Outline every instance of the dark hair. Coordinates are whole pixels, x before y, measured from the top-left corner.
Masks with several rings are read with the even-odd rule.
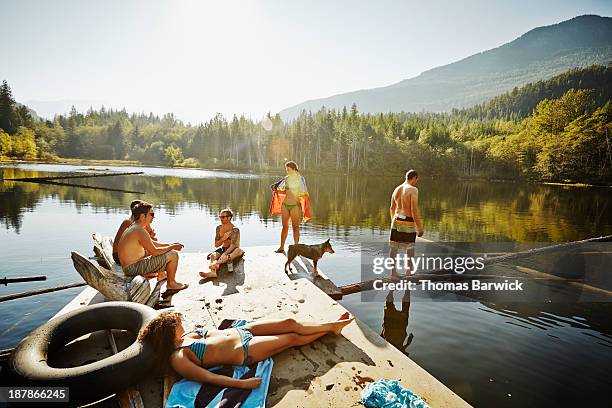
[[[224,213],[229,214],[230,218],[231,219],[232,219],[234,214],[230,208],[225,208],[219,212],[219,215],[223,215]]]
[[[132,220],[137,221],[142,213],[146,215],[152,207],[153,206],[149,203],[142,201],[134,206],[132,209]]]
[[[137,200],[133,200],[130,204],[130,210],[131,210],[138,204],[143,203],[143,201],[138,199]]]
[[[138,335],[138,341],[144,343],[148,346],[152,347],[155,358],[155,370],[159,373],[163,373],[168,369],[170,356],[176,347],[175,340],[178,323],[178,319],[182,317],[181,313],[174,311],[164,311],[152,320],[142,329]]]
[[[285,167],[288,167],[296,171],[300,171],[298,169],[298,165],[293,161],[289,161],[285,163]]]
[[[406,176],[406,180],[409,180],[413,178],[418,177],[418,172],[416,170],[412,169],[411,169],[407,171]]]

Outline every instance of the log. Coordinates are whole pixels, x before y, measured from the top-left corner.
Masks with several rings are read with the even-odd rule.
[[[53,180],[83,178],[106,177],[113,176],[136,175],[140,175],[145,173],[143,172],[122,172],[118,173],[106,173],[98,174],[86,173],[75,175],[75,174],[60,176],[35,177],[15,178],[3,178],[3,180],[8,181],[20,181],[37,182]]]
[[[120,276],[124,276],[121,266],[116,263],[113,257],[113,242],[112,238],[108,237],[104,237],[98,233],[93,233],[92,236],[94,243],[94,253],[98,256],[104,259],[104,263],[108,265],[106,268],[112,272]],[[105,266],[101,264],[104,268]]]
[[[9,348],[11,349],[6,349],[0,350],[0,363],[2,363],[8,360],[14,349],[15,348]]]
[[[129,190],[104,187],[84,185],[80,184],[68,183],[53,181],[45,180],[47,181],[37,181],[23,180],[23,182],[32,182],[42,184],[48,184],[61,186],[76,187],[88,189],[102,190],[105,191],[118,192],[134,194],[144,194],[144,192],[138,191]]]
[[[72,252],[71,257],[74,267],[88,285],[97,290],[109,300],[122,301],[132,301],[144,304],[149,298],[150,294],[150,288],[148,280],[141,276],[134,277],[122,276],[112,272],[105,268],[96,266],[90,261],[77,252]]]
[[[457,279],[461,277],[470,277],[470,275],[450,274],[444,269],[439,269],[430,271],[426,274],[419,274],[397,277],[389,277],[364,281],[342,286],[339,288],[343,295],[347,295],[369,290],[372,290],[375,282],[380,281],[386,283],[427,279],[445,280],[452,279]],[[539,248],[487,258],[483,262],[484,266],[502,262],[525,258],[536,254],[571,249],[587,243],[598,242],[608,242],[612,241],[612,235],[608,235],[570,242]],[[497,276],[488,276],[494,278],[504,278]],[[479,279],[484,276],[478,276]],[[477,277],[473,274],[472,277]],[[568,280],[562,277],[561,279]]]
[[[116,263],[112,255],[113,251],[113,239],[95,232],[92,236],[94,243],[94,253],[103,260],[102,262],[98,261],[98,262],[102,267],[107,269],[119,276],[125,276],[121,267],[121,266]],[[161,281],[157,281],[152,290],[149,285],[149,298],[143,303],[146,305],[152,307],[156,304],[160,297],[162,286],[166,281],[165,279]],[[138,291],[132,296],[139,298],[143,295]],[[145,291],[147,290],[143,286],[140,290]]]
[[[6,286],[10,283],[18,283],[36,281],[43,281],[47,279],[47,277],[43,275],[44,276],[33,276],[25,277],[9,278],[7,277],[0,279],[0,284],[4,284]]]
[[[39,289],[25,292],[20,292],[8,295],[0,296],[0,303],[6,301],[37,295],[42,294],[53,292],[66,289],[85,286],[85,283],[74,283],[70,284],[64,285],[48,288]]]

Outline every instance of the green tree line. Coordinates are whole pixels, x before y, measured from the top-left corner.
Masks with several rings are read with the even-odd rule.
[[[16,104],[5,81],[0,91],[0,156],[49,160],[59,156],[70,158],[136,160],[142,163],[252,170],[280,169],[287,159],[295,160],[306,170],[353,174],[357,173],[376,174],[402,171],[410,167],[435,176],[474,176],[491,178],[586,182],[605,182],[612,179],[612,139],[609,67],[594,66],[586,69],[570,71],[549,80],[527,85],[473,108],[444,113],[360,113],[355,105],[338,110],[323,108],[316,112],[303,112],[295,119],[284,121],[277,115],[269,115],[260,122],[234,115],[229,121],[221,113],[198,125],[185,124],[172,115],[128,114],[125,110],[99,109],[80,113],[73,108],[68,114],[56,116],[53,120],[33,120],[25,107]]]

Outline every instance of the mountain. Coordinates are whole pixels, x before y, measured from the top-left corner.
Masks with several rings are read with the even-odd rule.
[[[591,100],[594,107],[602,106],[607,102],[612,100],[612,63],[607,66],[595,65],[585,68],[576,68],[546,80],[530,83],[520,88],[516,87],[510,92],[499,95],[488,101],[472,107],[459,110],[453,108],[453,113],[468,119],[509,119],[513,118],[522,119],[532,114],[538,103],[545,99],[558,99],[571,89],[592,89]]]
[[[605,65],[612,60],[612,18],[593,15],[583,15],[557,24],[533,29],[511,42],[494,49],[482,52],[453,63],[426,71],[415,77],[384,87],[358,91],[307,101],[279,112],[283,119],[295,118],[303,110],[318,111],[322,106],[338,109],[356,103],[360,112],[394,112],[443,111],[475,105],[518,86],[548,78],[574,68],[595,65]]]

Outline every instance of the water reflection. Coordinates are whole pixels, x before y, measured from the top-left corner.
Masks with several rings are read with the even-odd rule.
[[[425,179],[420,182],[420,202],[427,238],[443,241],[500,241],[561,242],[608,234],[612,234],[612,219],[606,216],[612,209],[611,195],[608,188],[567,188],[554,186],[508,183],[462,182]],[[226,171],[219,177],[186,178],[173,175],[159,176],[163,169],[155,169],[154,176],[124,176],[78,180],[79,184],[133,191],[143,191],[142,195],[51,185],[6,181],[0,184],[0,222],[8,228],[19,230],[23,213],[34,209],[41,198],[54,197],[63,202],[74,202],[77,206],[90,204],[97,208],[108,210],[125,209],[133,198],[139,197],[165,207],[171,212],[186,204],[199,204],[203,206],[231,206],[240,216],[257,215],[264,224],[270,219],[268,212],[270,193],[268,186],[277,177],[273,175],[252,176],[239,174],[231,179]],[[307,178],[312,199],[313,227],[323,229],[331,227],[345,231],[355,227],[383,231],[389,227],[389,197],[394,187],[402,181],[401,175],[397,177],[362,176],[358,177],[309,175]],[[30,177],[41,177],[51,173],[19,168],[3,167],[0,171],[3,178]]]
[[[384,338],[396,348],[405,354],[409,355],[408,349],[414,338],[413,332],[408,335],[408,330],[410,311],[410,291],[407,290],[398,292],[401,296],[401,305],[399,311],[394,302],[394,291],[389,291],[386,298],[384,309],[381,336]]]
[[[341,303],[394,345],[475,406],[554,406],[557,397],[570,388],[575,395],[598,396],[607,391],[610,380],[612,334],[611,303],[551,302],[537,303],[495,302],[485,298],[480,302],[450,302],[422,301],[417,293],[384,293],[381,302],[363,303],[359,294],[346,297]],[[278,239],[277,219],[269,216],[270,184],[278,175],[250,175],[208,172],[144,169],[147,175],[78,180],[87,185],[145,192],[139,195],[71,187],[0,181],[0,222],[7,230],[2,238],[2,272],[49,275],[48,286],[72,282],[76,276],[67,254],[71,249],[90,254],[91,244],[87,237],[94,231],[114,231],[133,199],[142,198],[163,208],[156,222],[165,235],[184,238],[194,250],[210,245],[205,230],[213,231],[218,210],[230,205],[250,245],[270,245]],[[610,189],[590,188],[582,189],[540,185],[433,180],[424,178],[419,183],[421,209],[426,229],[425,237],[437,241],[478,241],[559,242],[612,234]],[[357,177],[306,175],[312,199],[313,219],[305,229],[305,242],[314,242],[331,237],[337,254],[323,259],[322,269],[339,285],[359,280],[361,247],[376,248],[372,242],[385,242],[389,219],[389,196],[394,187],[402,181],[401,173],[394,177]],[[3,304],[5,324],[0,324],[0,343],[8,348],[56,312],[78,292],[72,291]],[[31,165],[26,168],[0,167],[2,178],[50,176],[56,167]],[[533,259],[521,266],[540,270],[548,265],[556,271],[560,269],[547,258]],[[36,260],[29,253],[36,244]],[[33,289],[15,286],[12,291]],[[140,171],[140,167],[116,171]],[[75,169],[65,165],[60,171]],[[609,260],[600,262],[609,268]]]

